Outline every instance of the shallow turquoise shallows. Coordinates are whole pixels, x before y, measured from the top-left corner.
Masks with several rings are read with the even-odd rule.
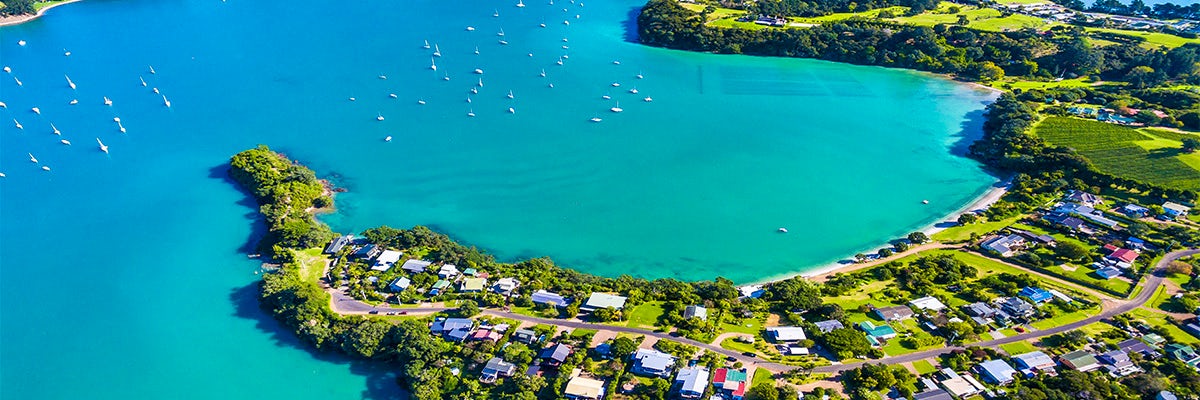
[[[178,0],[86,1],[52,10],[35,22],[0,29],[0,63],[13,69],[0,77],[0,160],[0,260],[0,397],[16,399],[246,398],[312,399],[389,398],[396,393],[387,369],[314,356],[255,308],[256,262],[245,257],[246,244],[256,232],[256,207],[224,178],[228,156],[262,142],[303,161],[350,192],[338,196],[339,212],[323,218],[341,232],[357,231],[380,224],[426,224],[508,260],[547,254],[566,266],[595,274],[710,279],[721,274],[741,283],[810,270],[928,224],[971,201],[996,181],[959,153],[977,133],[983,107],[995,95],[935,77],[908,72],[799,60],[694,54],[643,47],[629,40],[640,0],[602,1],[528,0],[522,9],[510,2],[456,1]],[[110,156],[98,151],[97,137],[109,146]]]

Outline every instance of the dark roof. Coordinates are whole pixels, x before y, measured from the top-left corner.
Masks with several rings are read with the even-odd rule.
[[[845,327],[840,321],[836,320],[827,320],[825,321],[820,321],[815,323],[815,324],[820,332],[827,333],[835,329],[840,329]]]
[[[946,391],[942,389],[938,388],[919,393],[915,393],[912,398],[915,400],[954,400],[954,397],[952,396]]]
[[[538,358],[552,360],[560,363],[565,361],[572,351],[571,347],[560,343],[543,349]]]
[[[1158,352],[1141,340],[1135,338],[1133,339],[1129,339],[1118,343],[1118,348],[1127,353],[1137,353],[1142,354],[1143,357],[1158,357]]]

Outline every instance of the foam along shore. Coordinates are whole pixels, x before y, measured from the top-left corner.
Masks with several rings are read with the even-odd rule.
[[[46,6],[40,9],[34,14],[15,15],[0,17],[0,26],[16,25],[33,20],[41,16],[50,9],[60,6],[76,2],[81,0],[62,0]]]
[[[766,278],[746,285],[755,285],[769,283],[790,278],[797,275],[818,281],[837,273],[845,273],[873,266],[886,261],[902,257],[917,251],[925,251],[937,244],[932,242],[924,245],[914,247],[908,251],[895,254],[889,258],[860,263],[855,263],[841,260],[822,267],[800,273],[789,273]],[[979,212],[985,210],[1005,195],[1011,186],[1011,179],[1006,179],[996,183],[973,201],[956,210],[938,221],[934,222],[919,230],[929,236],[946,229],[957,225],[957,217],[961,214],[967,212]],[[872,254],[883,248],[890,247],[887,243],[862,252],[866,254]]]

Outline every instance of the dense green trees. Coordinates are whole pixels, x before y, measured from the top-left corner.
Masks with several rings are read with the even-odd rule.
[[[35,12],[34,5],[34,0],[7,0],[1,3],[0,4],[4,6],[0,8],[0,16],[32,14]]]
[[[276,257],[285,248],[306,248],[318,246],[329,240],[333,235],[329,228],[315,219],[311,213],[318,204],[331,204],[324,187],[312,171],[263,146],[237,153],[230,161],[230,176],[255,197],[260,206],[260,211],[269,229],[266,235],[259,243],[259,251]]]

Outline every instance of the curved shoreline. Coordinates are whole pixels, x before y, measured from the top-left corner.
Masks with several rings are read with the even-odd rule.
[[[0,27],[16,25],[34,20],[44,15],[47,11],[56,7],[77,2],[81,0],[67,0],[59,3],[52,4],[37,11],[37,13],[32,15],[28,14],[0,18]]]

